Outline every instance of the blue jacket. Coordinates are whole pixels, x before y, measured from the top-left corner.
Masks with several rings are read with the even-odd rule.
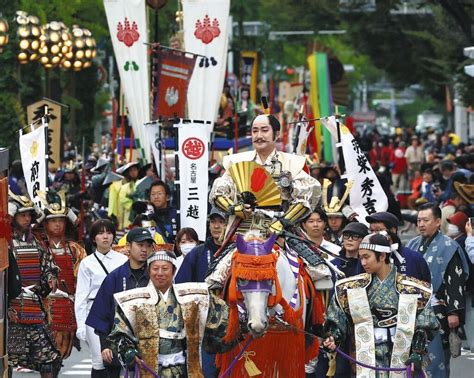
[[[116,306],[113,294],[127,290],[133,289],[139,287],[144,287],[148,285],[149,279],[147,268],[145,268],[143,276],[137,281],[131,271],[129,261],[127,261],[121,266],[109,273],[103,282],[96,296],[86,321],[87,325],[95,329],[96,333],[108,335],[112,328],[114,320]]]
[[[194,282],[204,282],[209,265],[214,259],[214,253],[220,248],[213,242],[212,238],[209,237],[204,244],[195,247],[186,255],[183,261],[178,273],[175,278],[175,283]]]
[[[427,263],[424,258],[422,254],[418,252],[406,247],[402,247],[401,252],[402,256],[405,260],[404,264],[398,260],[395,255],[393,257],[394,263],[397,268],[397,271],[403,274],[419,279],[428,283],[431,283],[431,276],[429,268]]]

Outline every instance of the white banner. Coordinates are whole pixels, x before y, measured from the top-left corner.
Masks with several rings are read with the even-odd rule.
[[[150,78],[147,49],[148,37],[148,31],[145,0],[104,0],[105,9],[117,65],[124,91],[125,99],[128,110],[128,117],[133,129],[137,143],[136,147],[141,158],[147,161],[151,161],[151,149],[146,137],[146,132],[143,125],[150,120]]]
[[[204,241],[206,236],[206,227],[208,203],[208,173],[209,151],[209,135],[208,131],[211,125],[202,122],[192,121],[189,123],[181,123],[177,125],[178,129],[178,149],[179,171],[180,195],[180,216],[181,228],[186,227],[195,228],[200,240]]]
[[[340,124],[341,141],[346,171],[346,178],[353,181],[353,185],[350,194],[350,205],[354,211],[358,214],[357,221],[367,224],[365,217],[373,213],[383,211],[387,211],[388,205],[388,200],[375,173],[372,168],[369,162],[351,133],[345,125]],[[329,130],[333,137],[337,140],[337,128],[335,116],[332,116],[321,120],[322,124]]]
[[[182,0],[183,8],[184,42],[186,51],[202,55],[197,57],[194,71],[189,84],[187,96],[188,118],[193,119],[201,119],[212,122],[211,128],[217,117],[223,87],[226,69],[226,62],[228,39],[228,24],[230,4],[230,0]]]
[[[38,208],[42,209],[42,203],[37,194],[38,191],[46,192],[47,186],[46,146],[46,126],[41,126],[27,134],[22,134],[20,131],[19,145],[22,164],[25,179],[29,196]]]
[[[158,174],[161,179],[165,181],[166,173],[164,154],[165,153],[164,149],[165,147],[163,144],[161,147],[162,151],[160,153],[160,145],[162,142],[160,139],[160,130],[161,124],[158,122],[152,122],[145,124],[145,128],[147,140],[150,144],[156,169]]]

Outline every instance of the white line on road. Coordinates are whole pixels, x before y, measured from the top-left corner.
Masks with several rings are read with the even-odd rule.
[[[89,376],[91,375],[91,371],[89,370],[75,370],[73,371],[69,370],[61,373],[63,375],[82,375]]]

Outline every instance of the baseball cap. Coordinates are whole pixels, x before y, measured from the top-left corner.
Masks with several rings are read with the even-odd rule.
[[[213,206],[209,214],[208,219],[210,219],[215,216],[219,216],[223,219],[225,220],[227,219],[227,215],[222,211],[218,208]]]
[[[129,231],[126,237],[126,241],[130,243],[132,242],[136,242],[149,241],[153,243],[155,242],[149,230],[145,228],[141,227],[136,227]]]

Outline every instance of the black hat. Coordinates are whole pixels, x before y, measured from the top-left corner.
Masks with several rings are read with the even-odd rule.
[[[348,224],[347,224],[342,231],[343,235],[345,233],[353,233],[361,236],[362,237],[366,236],[369,232],[368,228],[365,224],[358,222],[352,222]]]
[[[378,212],[372,214],[368,216],[366,216],[366,221],[369,223],[383,223],[386,227],[390,229],[390,228],[394,227],[398,228],[399,224],[399,221],[397,217],[391,213],[387,212]]]
[[[145,228],[140,227],[136,227],[129,231],[126,237],[126,241],[129,243],[134,242],[138,242],[149,241],[153,243],[155,242],[149,230]]]

